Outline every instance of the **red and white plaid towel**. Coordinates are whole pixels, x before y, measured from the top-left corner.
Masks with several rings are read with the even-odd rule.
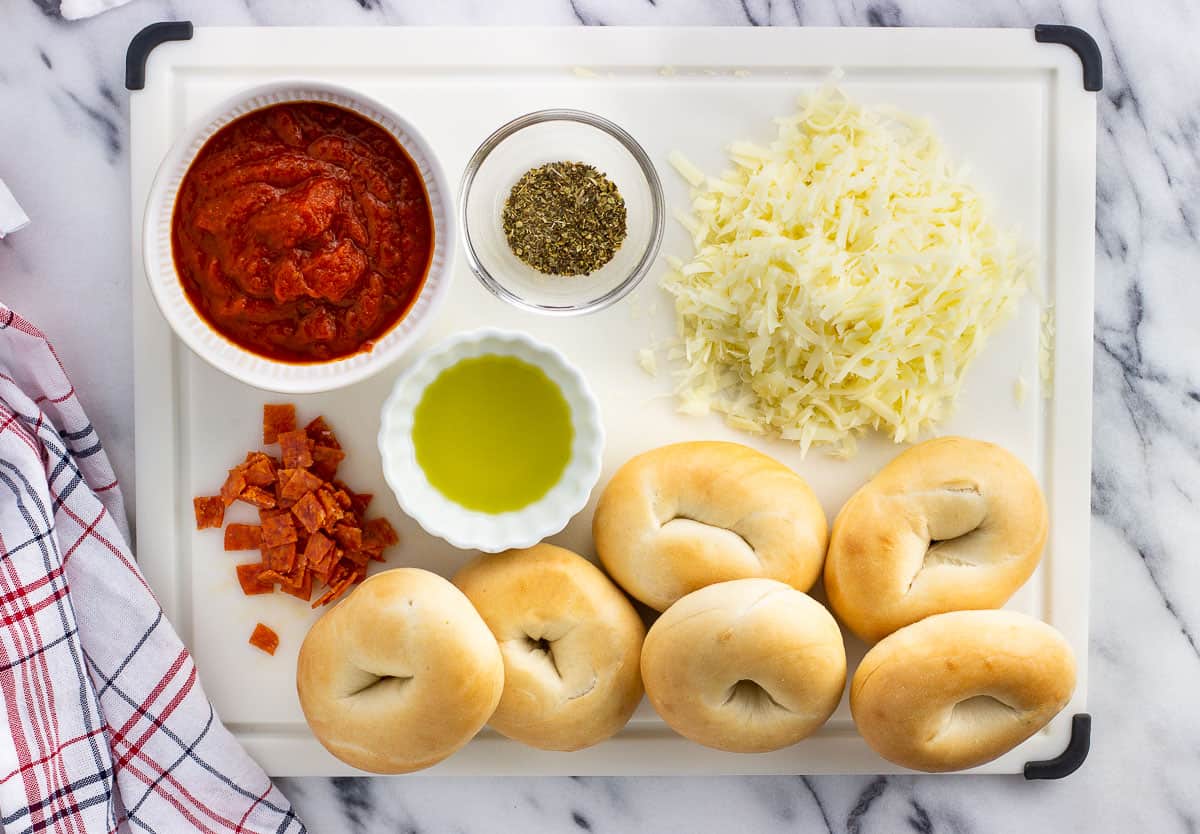
[[[224,728],[200,686],[191,657],[168,622],[130,554],[122,500],[110,464],[63,368],[42,332],[0,304],[0,696],[9,732],[0,734],[0,817],[5,834],[36,832],[274,832],[294,834],[305,830],[286,799]]]

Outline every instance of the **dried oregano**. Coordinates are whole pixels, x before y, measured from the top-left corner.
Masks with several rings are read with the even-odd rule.
[[[509,247],[518,258],[540,272],[552,275],[584,275],[598,270],[612,259],[626,237],[626,205],[615,184],[593,166],[577,162],[553,162],[527,171],[512,188],[502,212],[502,224]]]

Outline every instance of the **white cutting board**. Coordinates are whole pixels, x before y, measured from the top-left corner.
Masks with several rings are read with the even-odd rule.
[[[736,139],[766,141],[774,136],[773,118],[792,112],[796,98],[841,68],[844,89],[863,102],[893,105],[932,119],[953,157],[968,163],[1002,223],[1016,226],[1038,253],[1038,293],[1058,309],[1053,391],[1043,391],[1037,368],[1041,307],[1029,296],[971,369],[957,415],[944,430],[1001,443],[1034,470],[1047,493],[1053,525],[1043,564],[1009,606],[1045,619],[1068,636],[1081,668],[1074,700],[1046,730],[979,771],[1019,773],[1025,761],[1055,758],[1070,739],[1070,715],[1086,711],[1090,469],[1095,97],[1082,89],[1079,59],[1064,46],[1036,43],[1031,30],[703,29],[358,29],[214,28],[157,48],[148,58],[146,88],[131,95],[137,447],[137,526],[139,563],[190,650],[219,714],[252,754],[274,775],[355,773],[319,747],[304,723],[294,690],[295,653],[317,612],[287,595],[242,597],[231,566],[250,554],[225,554],[218,531],[194,532],[191,498],[217,491],[226,470],[260,442],[260,404],[281,399],[234,382],[194,357],[173,337],[151,298],[142,275],[140,228],[150,181],[171,140],[196,116],[241,88],[279,78],[319,79],[358,88],[392,106],[425,133],[455,189],[464,164],[479,142],[508,119],[535,109],[560,105],[594,111],[630,130],[658,165],[669,207],[686,207],[687,188],[664,161],[677,148],[708,172],[724,167],[723,146]],[[583,318],[555,319],[517,310],[485,292],[458,257],[449,299],[424,343],[482,324],[522,330],[559,347],[584,373],[601,401],[608,439],[602,483],[631,455],[663,443],[696,438],[730,439],[763,448],[807,477],[831,519],[846,497],[900,449],[883,440],[867,441],[856,459],[840,462],[815,453],[802,460],[793,444],[752,438],[726,428],[719,419],[676,416],[666,373],[652,379],[636,366],[636,350],[673,333],[673,314],[655,269],[634,294],[606,311]],[[814,738],[770,754],[742,755],[711,751],[672,734],[645,703],[615,740],[571,754],[538,752],[487,731],[436,770],[449,773],[542,773],[565,774],[896,772],[857,736],[846,703]],[[387,514],[403,535],[387,566],[416,565],[449,575],[470,556],[431,538],[402,516],[383,481],[375,447],[379,408],[403,362],[366,382],[338,392],[295,398],[303,420],[324,413],[350,453],[342,474],[355,489],[377,493],[373,512]],[[554,542],[594,556],[589,531],[594,500]],[[281,649],[269,658],[245,643],[256,620],[280,632]],[[691,251],[685,232],[671,222],[661,252],[685,256]],[[1029,384],[1023,404],[1013,394],[1018,376]],[[852,669],[864,648],[847,640]]]

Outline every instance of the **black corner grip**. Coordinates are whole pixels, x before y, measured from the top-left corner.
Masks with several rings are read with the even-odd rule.
[[[158,46],[165,42],[189,40],[193,37],[193,24],[189,21],[165,21],[147,25],[132,38],[128,47],[126,57],[126,88],[131,91],[144,89],[146,63],[150,53]]]
[[[1063,778],[1073,773],[1083,764],[1090,752],[1091,714],[1081,713],[1073,715],[1071,737],[1066,747],[1060,755],[1050,760],[1027,762],[1024,767],[1024,776],[1026,780],[1051,780]]]
[[[1052,43],[1064,45],[1073,50],[1081,61],[1084,90],[1093,92],[1100,91],[1103,86],[1103,72],[1101,51],[1093,37],[1083,29],[1068,25],[1037,24],[1034,29],[1035,41],[1042,43]]]

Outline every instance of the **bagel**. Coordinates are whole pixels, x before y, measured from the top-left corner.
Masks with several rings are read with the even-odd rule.
[[[835,518],[824,570],[825,589],[833,611],[852,632],[871,643],[902,627],[931,615],[953,610],[1000,608],[1036,569],[1047,537],[1048,520],[1044,497],[1032,473],[1015,456],[993,444],[957,437],[947,437],[918,444],[899,455],[853,495]]]
[[[827,523],[820,504],[803,478],[769,456],[739,444],[727,442],[688,442],[661,447],[632,458],[617,471],[601,495],[593,520],[593,534],[598,554],[606,570],[629,594],[660,612],[688,593],[713,583],[742,578],[761,577],[779,580],[805,592],[819,577],[827,542]]]
[[[619,731],[628,721],[643,695],[638,663],[646,629],[632,604],[595,564],[568,550],[545,543],[526,549],[481,556],[463,568],[452,580],[474,605],[499,644],[505,667],[505,683],[499,706],[488,723],[501,734],[537,748],[561,751],[577,750],[598,743]]]
[[[853,676],[850,698],[852,715],[861,735],[876,752],[893,763],[916,770],[939,772],[969,768],[988,762],[1020,744],[1046,725],[1068,703],[1075,684],[1075,663],[1068,642],[1052,627],[1027,615],[1006,611],[961,611],[935,615],[894,632],[869,650]]]
[[[376,773],[405,773],[431,766],[465,745],[483,726],[498,704],[503,686],[503,662],[495,639],[465,596],[447,580],[421,569],[399,568],[371,576],[312,626],[299,651],[296,686],[304,716],[317,739],[333,755],[352,766]]]
[[[838,705],[846,679],[846,659],[841,633],[833,617],[816,601],[787,584],[771,579],[742,579],[707,586],[678,600],[651,627],[644,643],[641,662],[642,675],[649,700],[663,720],[678,733],[702,745],[729,752],[768,752],[796,743],[823,725]]]

